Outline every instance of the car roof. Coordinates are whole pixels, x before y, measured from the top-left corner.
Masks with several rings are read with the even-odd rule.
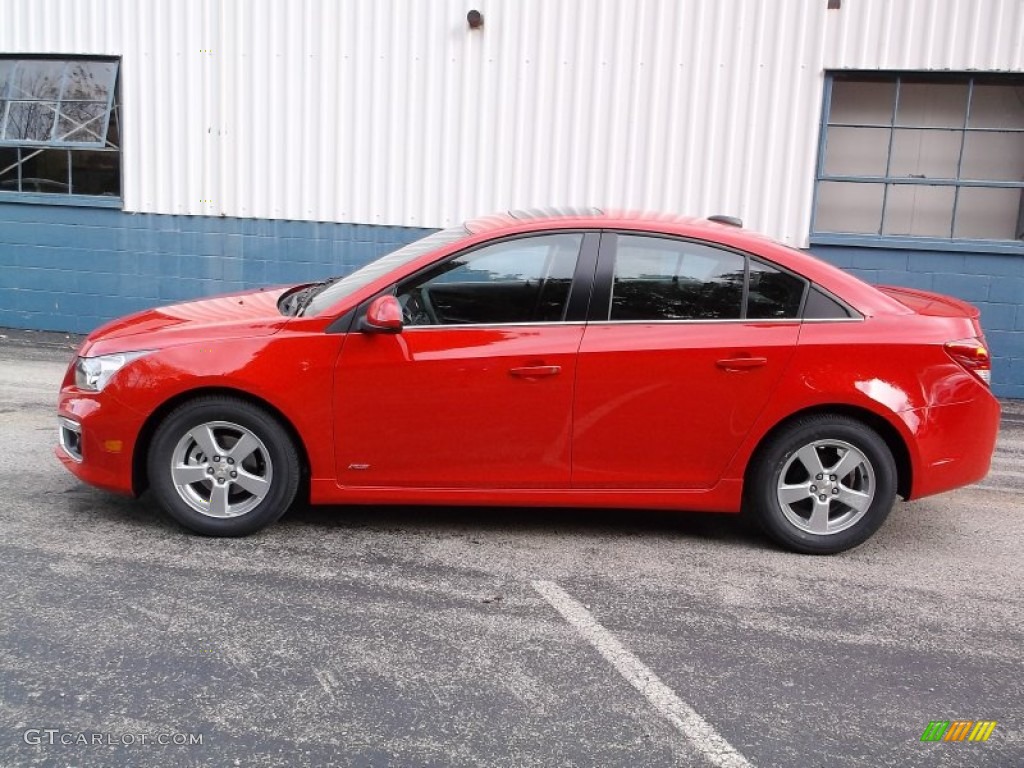
[[[738,231],[767,243],[774,242],[737,224],[722,223],[722,219],[734,218],[720,215],[707,218],[701,218],[680,214],[644,211],[614,210],[609,211],[594,207],[553,206],[508,211],[475,218],[466,221],[463,226],[472,235],[510,233],[551,228],[568,228],[631,229],[699,237],[703,236],[709,240],[718,241],[723,232]]]
[[[709,223],[709,220],[679,214],[633,210],[608,210],[590,206],[549,206],[524,209],[516,209],[473,218],[465,222],[465,227],[474,234],[510,227],[515,227],[526,222],[535,223],[541,225],[562,223],[567,219],[577,222],[587,221],[591,226],[607,226],[610,221],[622,221],[656,223],[676,222]]]

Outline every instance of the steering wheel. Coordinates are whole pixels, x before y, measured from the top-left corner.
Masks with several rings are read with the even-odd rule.
[[[403,321],[405,325],[413,326],[420,325],[438,325],[438,319],[433,306],[429,299],[429,295],[424,286],[419,286],[402,293],[399,298],[403,311]]]

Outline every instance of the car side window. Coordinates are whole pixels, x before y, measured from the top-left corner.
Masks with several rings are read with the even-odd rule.
[[[463,253],[397,286],[396,295],[402,305],[406,326],[524,323],[561,321],[565,317],[572,280],[583,237],[582,233],[559,233],[506,240]]]
[[[754,319],[798,318],[800,313],[800,309],[807,283],[803,279],[751,258],[749,264],[748,281],[749,279],[746,318]]]
[[[712,319],[740,319],[742,310],[745,269],[745,257],[739,254],[690,242],[647,236],[618,235],[609,319],[615,321],[646,321]]]
[[[840,302],[826,294],[819,287],[812,287],[808,295],[803,314],[804,319],[848,319],[854,317],[850,310],[843,306]]]

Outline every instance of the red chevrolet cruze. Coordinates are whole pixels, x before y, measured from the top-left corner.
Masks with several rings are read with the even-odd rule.
[[[609,215],[592,210],[498,215],[432,234],[342,278],[309,285],[253,291],[149,310],[108,324],[87,337],[66,375],[59,399],[60,459],[77,477],[103,488],[136,495],[148,487],[171,516],[193,531],[214,535],[246,535],[278,519],[300,495],[315,504],[412,503],[627,507],[753,513],[773,538],[797,552],[833,553],[858,545],[879,529],[897,497],[920,498],[978,481],[987,473],[997,434],[999,406],[989,390],[990,363],[976,308],[950,297],[900,288],[876,288],[805,254],[724,223],[672,217]]]

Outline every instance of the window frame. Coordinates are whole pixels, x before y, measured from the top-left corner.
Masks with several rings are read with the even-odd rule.
[[[50,141],[0,139],[0,150],[16,150],[19,156],[14,166],[21,166],[35,154],[43,152],[64,152],[67,157],[67,184],[74,191],[72,169],[74,152],[115,153],[117,157],[118,191],[116,195],[94,195],[71,192],[66,193],[11,190],[0,190],[0,203],[17,203],[84,207],[123,208],[124,195],[123,104],[121,94],[122,56],[67,54],[20,54],[0,55],[3,60],[17,63],[25,61],[65,62],[65,69],[61,76],[61,88],[56,99],[15,99],[24,102],[41,101],[56,102],[57,106]],[[114,65],[112,85],[107,99],[103,124],[103,140],[92,142],[61,141],[52,139],[52,133],[59,121],[67,64],[75,62],[98,62]],[[110,141],[109,134],[112,124],[116,121],[119,139],[116,144]],[[11,100],[6,98],[3,112],[0,116],[0,125],[4,124]],[[17,178],[22,179],[20,167]],[[82,100],[68,99],[69,103]],[[22,159],[23,154],[29,154],[28,158]]]
[[[1024,253],[1024,239],[978,239],[953,237],[960,190],[966,188],[1019,189],[1021,193],[1020,218],[1024,216],[1024,181],[1011,181],[968,179],[960,176],[967,134],[972,133],[1024,133],[1024,128],[999,128],[971,127],[969,123],[975,83],[1005,76],[1008,80],[1014,78],[1024,88],[1024,73],[984,72],[942,72],[911,70],[828,70],[825,74],[814,183],[809,240],[812,245],[864,246],[869,247],[1019,254]],[[890,175],[889,168],[883,176],[840,174],[826,174],[825,167],[829,127],[875,127],[889,129],[890,135],[886,158],[887,166],[891,164],[893,137],[896,129],[912,129],[954,131],[961,137],[956,179],[933,179]],[[888,193],[891,185],[911,186],[915,185],[954,189],[954,203],[950,221],[951,237],[883,234]],[[882,212],[879,221],[879,232],[875,234],[830,232],[817,230],[820,190],[822,182],[874,183],[883,186]],[[958,128],[896,124],[902,80],[926,81],[933,77],[937,85],[961,81],[968,89],[963,125]],[[892,83],[895,87],[894,99],[888,125],[869,126],[856,123],[831,123],[832,92],[836,77],[861,76]]]

